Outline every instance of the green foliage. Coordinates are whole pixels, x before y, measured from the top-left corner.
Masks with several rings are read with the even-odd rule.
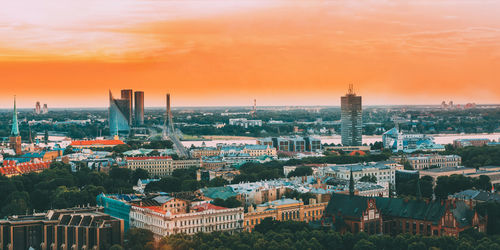
[[[312,175],[313,171],[311,167],[307,166],[298,166],[295,170],[291,171],[288,175],[288,177],[303,176],[307,176]]]
[[[448,195],[456,193],[465,190],[473,188],[480,189],[486,191],[490,191],[491,185],[490,178],[487,176],[481,176],[478,178],[474,178],[468,177],[461,175],[456,174],[449,176],[441,176],[437,178],[436,187],[435,185],[434,192],[437,198],[446,199]]]
[[[357,181],[363,182],[366,182],[377,183],[377,177],[374,175],[366,175],[362,177]]]
[[[169,149],[173,148],[173,143],[169,140],[154,140],[150,142],[143,145],[142,147],[148,149]]]
[[[132,192],[132,187],[137,181],[134,182],[132,178],[133,174],[132,170],[121,168],[111,168],[109,175],[105,173],[93,171],[87,168],[83,168],[75,172],[71,171],[70,166],[61,162],[52,162],[50,168],[40,173],[34,173],[8,178],[0,176],[0,213],[0,217],[16,214],[25,214],[26,212],[39,211],[44,211],[53,208],[65,208],[80,205],[96,205],[96,196],[101,193],[122,193]]]
[[[126,239],[125,245],[125,249],[130,250],[140,250],[149,249],[145,246],[150,242],[154,242],[153,233],[150,231],[145,229],[137,228],[132,228],[127,231],[127,232],[125,236],[127,240]]]
[[[357,249],[412,249],[416,250],[439,249],[445,250],[460,249],[477,249],[497,249],[500,242],[500,237],[487,237],[483,234],[476,234],[472,232],[462,235],[458,238],[446,236],[437,237],[406,234],[401,234],[397,236],[383,235],[368,235],[362,232],[354,235],[350,233],[341,234],[332,230],[323,229],[315,230],[303,222],[291,221],[279,222],[266,217],[251,233],[245,232],[231,234],[220,232],[214,232],[209,234],[203,233],[192,235],[179,234],[166,237],[159,242],[159,249],[177,249],[181,250],[188,249],[313,249],[317,250],[328,249],[344,249],[348,250]]]
[[[308,192],[309,193],[301,193],[296,190],[287,190],[284,197],[298,200],[302,199],[302,200],[306,206],[307,205],[309,204],[309,199],[314,198],[316,198],[316,195],[313,194]]]
[[[396,191],[398,195],[403,196],[409,196],[416,197],[418,196],[417,191],[417,181],[416,179],[412,179],[410,180],[402,183],[398,183]],[[421,194],[423,198],[432,198],[433,190],[433,178],[429,176],[424,176],[420,178],[420,188]]]
[[[218,198],[214,199],[212,202],[213,205],[229,208],[234,208],[243,206],[242,205],[242,203],[233,196],[233,197],[228,198],[225,200]]]
[[[489,146],[475,147],[473,146],[461,148],[453,148],[451,145],[446,147],[447,150],[441,154],[454,154],[458,155],[462,157],[462,164],[467,167],[478,168],[484,166],[492,165],[496,166],[500,165],[500,145],[494,146]]]

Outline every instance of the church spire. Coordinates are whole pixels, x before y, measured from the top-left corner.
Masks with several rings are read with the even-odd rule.
[[[354,184],[353,173],[352,168],[351,166],[350,173],[349,188],[349,193],[350,197],[354,196]]]
[[[16,96],[14,96],[14,108],[12,121],[12,125],[11,136],[19,136],[18,118],[17,117],[16,99]]]

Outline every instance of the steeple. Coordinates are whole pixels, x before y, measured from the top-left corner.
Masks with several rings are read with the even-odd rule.
[[[12,121],[12,125],[11,136],[15,136],[13,137],[19,136],[19,131],[17,115],[16,100],[16,96],[14,96],[14,108]]]
[[[354,184],[353,173],[352,168],[351,166],[350,173],[349,188],[349,193],[350,197],[354,196]]]
[[[421,178],[417,177],[417,182],[416,186],[417,190],[417,199],[420,200],[422,199],[422,197],[420,185],[420,179]]]

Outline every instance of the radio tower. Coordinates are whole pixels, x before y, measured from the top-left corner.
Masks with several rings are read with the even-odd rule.
[[[256,99],[254,99],[254,101],[253,108],[251,112],[251,115],[254,119],[256,116]]]

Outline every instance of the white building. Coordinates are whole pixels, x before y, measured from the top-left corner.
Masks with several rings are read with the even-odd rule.
[[[125,157],[127,168],[134,170],[140,168],[141,168],[149,172],[151,176],[156,176],[160,177],[167,176],[172,174],[174,170],[179,169],[185,169],[193,167],[197,168],[201,168],[202,163],[200,159],[174,160],[169,156],[154,156],[150,157]]]
[[[210,233],[215,231],[236,232],[242,231],[243,227],[243,223],[244,211],[243,207],[235,208],[225,208],[216,206],[209,203],[206,203],[191,207],[191,212],[187,213],[173,214],[166,212],[159,208],[132,206],[130,212],[130,226],[140,228],[147,229],[153,232],[155,239],[160,239],[166,236],[179,233],[192,234],[200,232]]]
[[[229,119],[229,125],[237,126],[241,126],[246,128],[256,126],[260,127],[261,125],[262,127],[262,120],[248,120],[245,118],[235,118],[233,119]]]
[[[356,182],[360,179],[365,176],[375,176],[377,179],[377,184],[383,185],[387,185],[388,183],[395,184],[395,174],[396,170],[401,170],[405,167],[392,161],[382,162],[362,164],[352,164],[336,165],[332,165],[324,169],[324,174],[327,176],[335,177],[340,179],[349,180],[351,171],[352,169],[353,178]]]

